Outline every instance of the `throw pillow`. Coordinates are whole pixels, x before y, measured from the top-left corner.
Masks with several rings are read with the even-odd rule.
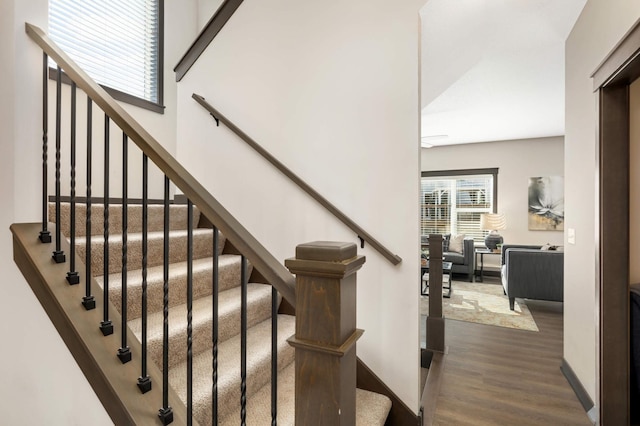
[[[451,234],[444,234],[443,237],[443,252],[447,252],[450,251],[450,242]]]
[[[460,234],[456,235],[451,235],[451,237],[449,243],[449,252],[463,253],[463,243],[465,236],[465,234]]]

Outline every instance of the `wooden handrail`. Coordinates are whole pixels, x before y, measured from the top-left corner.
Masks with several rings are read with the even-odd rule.
[[[393,264],[397,265],[402,262],[402,258],[392,252],[384,246],[371,235],[351,219],[324,197],[256,142],[216,109],[207,102],[204,97],[194,93],[192,97],[210,113],[215,119],[220,121],[225,125],[282,173],[296,184],[347,226],[357,234],[358,238],[368,243]]]
[[[225,0],[219,7],[192,44],[174,68],[176,75],[176,81],[180,81],[186,74],[199,57],[234,13],[244,0]]]
[[[295,279],[281,263],[240,224],[190,173],[117,102],[89,76],[37,26],[25,23],[26,32],[65,72],[76,84],[82,90],[94,101],[147,156],[200,210],[225,236],[281,294],[291,305],[295,306]]]

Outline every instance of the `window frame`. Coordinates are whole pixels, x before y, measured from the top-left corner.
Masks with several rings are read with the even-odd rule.
[[[164,103],[164,11],[164,0],[158,0],[158,68],[157,72],[158,82],[157,102],[150,101],[110,87],[102,84],[98,84],[104,89],[116,100],[164,115],[165,108]],[[49,80],[57,80],[57,68],[49,67]],[[62,83],[72,85],[72,80],[64,73],[63,69],[61,79]]]
[[[421,182],[424,177],[431,178],[460,178],[465,176],[486,175],[492,175],[493,179],[493,189],[492,212],[497,214],[498,196],[498,176],[499,168],[480,168],[476,169],[465,169],[449,170],[427,171],[422,171],[421,176]],[[420,194],[421,204],[420,202],[421,209],[424,204],[423,199],[424,195],[421,186]],[[449,217],[449,227],[451,230],[452,217]],[[449,200],[451,206],[454,201],[457,206],[457,200]],[[421,226],[421,235],[422,233],[422,224]],[[421,214],[421,222],[422,220],[422,212]]]

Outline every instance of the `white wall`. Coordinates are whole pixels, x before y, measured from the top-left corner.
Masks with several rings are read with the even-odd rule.
[[[105,425],[112,424],[105,411],[42,308],[12,260],[12,249],[9,225],[15,221],[35,221],[38,216],[38,198],[40,180],[38,171],[41,163],[39,151],[41,136],[39,126],[33,126],[34,116],[39,117],[41,94],[38,73],[42,59],[41,51],[27,39],[24,29],[25,20],[46,26],[47,1],[40,0],[31,2],[7,1],[0,2],[0,40],[1,68],[0,91],[3,101],[0,107],[0,144],[2,151],[0,158],[0,192],[5,208],[0,209],[0,268],[3,274],[2,296],[0,300],[0,337],[4,343],[0,368],[0,410],[3,424],[21,425],[44,424],[58,425],[83,424]]]
[[[597,180],[597,98],[593,91],[593,83],[590,75],[624,35],[640,17],[640,3],[632,0],[589,0],[566,42],[566,70],[565,185],[566,193],[565,204],[567,220],[564,227],[576,229],[576,245],[566,245],[565,260],[564,331],[564,357],[571,366],[593,400],[596,401],[597,373],[597,308],[596,304],[597,264],[596,254],[598,225],[596,216],[598,203],[596,188]]]
[[[12,260],[12,239],[9,229],[10,224],[16,222],[35,222],[40,219],[41,193],[41,77],[42,53],[24,32],[25,20],[46,29],[48,2],[44,0],[21,1],[3,0],[0,4],[0,99],[0,148],[0,195],[4,208],[0,209],[0,269],[3,275],[0,303],[0,337],[4,343],[0,363],[0,410],[3,424],[20,425],[106,425],[112,423],[84,376]],[[182,2],[166,1],[166,23],[169,34],[165,60],[165,102],[168,108],[163,116],[128,107],[170,151],[175,151],[176,115],[176,85],[170,70],[189,44],[196,30],[195,5],[188,7]],[[53,158],[50,139],[49,159]],[[67,150],[62,158],[69,158]]]
[[[563,231],[528,231],[528,186],[530,177],[541,176],[564,176],[564,148],[563,137],[543,138],[445,146],[422,149],[422,171],[431,171],[486,168],[498,168],[498,199],[497,212],[505,214],[508,228],[500,232],[507,244],[542,244],[563,245]],[[489,256],[485,262],[497,261],[493,257]]]
[[[418,12],[424,1],[373,0],[306,2],[291,0],[245,1],[179,86],[178,132],[186,137],[178,144],[178,158],[280,261],[293,256],[296,244],[316,240],[358,241],[355,235],[260,158],[224,127],[217,128],[209,115],[190,98],[192,91],[200,94],[374,236],[404,259],[400,266],[394,266],[368,246],[358,251],[368,259],[358,276],[358,326],[366,331],[358,346],[358,354],[416,413],[419,405],[418,284],[419,233],[418,202],[419,163]]]

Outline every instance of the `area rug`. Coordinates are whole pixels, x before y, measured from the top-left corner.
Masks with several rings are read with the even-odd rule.
[[[528,308],[522,299],[516,299],[514,312],[510,310],[508,298],[504,295],[502,286],[494,284],[473,283],[454,281],[451,297],[443,299],[443,314],[445,318],[518,329],[533,331],[539,331],[537,326]],[[428,315],[428,296],[421,296],[421,315]]]

